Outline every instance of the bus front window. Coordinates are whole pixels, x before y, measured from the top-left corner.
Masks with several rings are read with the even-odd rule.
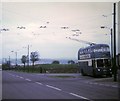
[[[111,66],[111,62],[110,59],[104,59],[105,68],[106,67]]]
[[[97,67],[107,67],[111,66],[111,62],[110,59],[98,59],[97,62]]]
[[[103,67],[104,66],[103,59],[98,59],[97,62],[97,67]]]

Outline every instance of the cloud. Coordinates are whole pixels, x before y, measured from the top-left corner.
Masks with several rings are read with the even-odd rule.
[[[107,20],[102,17],[103,14],[110,14],[111,12],[112,7],[111,3],[74,3],[64,3],[66,2],[60,3],[30,3],[31,2],[25,3],[19,3],[15,2],[13,3],[3,3],[3,7],[2,9],[3,14],[2,27],[9,28],[10,30],[11,31],[1,33],[3,34],[3,42],[4,46],[3,51],[7,52],[6,51],[10,49],[15,50],[20,48],[29,44],[32,45],[31,50],[32,51],[36,50],[40,50],[40,54],[44,57],[63,57],[67,58],[68,57],[72,58],[71,57],[75,58],[77,53],[76,53],[80,47],[83,47],[88,46],[84,43],[79,43],[68,39],[65,37],[73,37],[71,34],[75,34],[72,30],[78,29],[83,33],[78,36],[79,37],[74,37],[78,39],[90,42],[102,43],[106,43],[109,44],[109,35],[108,37],[103,34],[109,33],[109,30],[104,30],[100,29],[100,25],[105,25],[110,26],[112,21],[110,16]],[[26,28],[24,29],[20,29],[16,28],[19,26],[23,26]],[[6,57],[8,57],[9,53],[8,51],[7,54],[5,52],[4,55]],[[68,27],[68,29],[61,29],[61,27]],[[40,28],[40,26],[47,26],[44,28]],[[24,51],[22,52],[21,50],[21,54],[25,52]]]

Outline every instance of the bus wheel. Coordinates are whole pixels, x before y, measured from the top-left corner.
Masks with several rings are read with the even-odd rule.
[[[96,74],[94,68],[93,70],[93,74],[92,72],[94,78],[95,76],[96,78]]]
[[[81,71],[82,76],[85,76],[85,74],[82,68]]]
[[[112,74],[109,74],[109,77],[112,77]]]

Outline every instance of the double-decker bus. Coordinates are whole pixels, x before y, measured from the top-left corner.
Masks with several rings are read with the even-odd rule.
[[[100,76],[104,75],[108,76],[112,76],[111,64],[110,51],[109,46],[106,44],[93,44],[95,45],[91,45],[85,48],[80,48],[78,52],[78,62],[80,69],[82,75],[87,75],[96,76]]]

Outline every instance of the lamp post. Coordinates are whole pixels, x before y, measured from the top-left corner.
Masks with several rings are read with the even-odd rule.
[[[10,70],[11,63],[10,56],[9,57],[9,62],[8,60],[9,70]]]
[[[116,59],[116,3],[113,4],[113,9],[114,13],[112,14],[114,14],[113,18],[113,22],[114,34],[114,57],[113,61],[114,73],[114,81],[117,81],[117,72]]]
[[[107,27],[105,26],[101,26],[102,30],[104,28],[106,28],[110,30],[110,35],[111,39],[110,37],[111,49],[111,66],[113,66],[113,43],[112,39],[113,41],[112,35],[113,37],[112,32],[112,28]]]
[[[114,37],[112,38],[111,39],[111,43],[113,41],[112,45],[113,44],[112,46],[115,46],[111,48],[113,48],[114,51],[112,55],[113,55],[113,60],[112,58],[113,62],[112,60],[113,65],[112,63],[113,67],[114,81],[117,81],[117,72],[116,59],[116,3],[114,3],[113,6],[113,12],[114,10],[113,15],[113,35],[110,35]],[[112,33],[112,28],[111,31]],[[103,28],[103,27],[102,26],[102,28]]]
[[[17,52],[15,52],[16,58],[16,67],[17,65]]]
[[[29,44],[28,46],[28,67],[29,65]]]

